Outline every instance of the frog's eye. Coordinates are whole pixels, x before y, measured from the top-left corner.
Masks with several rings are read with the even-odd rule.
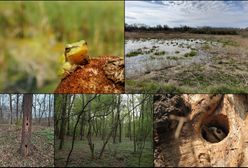
[[[70,47],[66,47],[65,49],[65,53],[66,53],[70,52],[71,48]]]

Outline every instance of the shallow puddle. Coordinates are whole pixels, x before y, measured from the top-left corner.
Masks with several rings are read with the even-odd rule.
[[[203,46],[208,46],[208,47],[220,45],[216,42],[214,42],[197,39],[198,40],[190,39],[186,40],[186,39],[161,40],[156,39],[152,39],[148,40],[141,39],[139,40],[125,40],[125,47],[126,63],[125,61],[126,69],[126,74],[127,78],[132,78],[156,70],[164,69],[172,66],[183,65],[188,65],[194,63],[204,63],[208,62],[211,55],[207,51],[202,49]],[[193,51],[194,53],[190,56],[186,56]]]

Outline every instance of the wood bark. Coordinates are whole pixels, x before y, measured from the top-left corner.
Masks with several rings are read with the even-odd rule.
[[[118,116],[118,120],[119,134],[119,143],[121,143],[122,139],[122,128],[121,119],[119,118],[121,118],[120,114],[121,110],[120,112],[121,99],[121,95],[118,95],[117,111]]]
[[[9,94],[9,98],[10,108],[10,124],[12,124],[12,94]]]
[[[112,124],[113,126],[116,121],[116,118],[118,118],[115,114],[115,110],[117,102],[116,101],[116,97],[117,96],[113,95],[113,99],[115,99],[114,102],[114,104],[112,108]],[[116,135],[118,124],[116,128],[115,126],[114,129],[112,133],[113,142],[115,145],[116,141]]]
[[[68,107],[69,105],[68,110],[67,125],[67,134],[69,137],[70,133],[70,113],[74,103],[75,97],[75,95],[70,95],[68,99]],[[72,100],[71,98],[72,96]]]
[[[19,114],[19,94],[16,94],[16,123],[18,123],[18,119],[19,115],[18,112]]]
[[[33,148],[33,147],[31,143],[31,138],[32,120],[32,109],[33,95],[31,94],[24,94],[23,99],[23,116],[22,133],[20,149],[20,153],[22,157],[25,157],[32,154]]]
[[[51,100],[51,96],[52,96],[50,93],[49,98],[49,103],[48,107],[49,105],[48,116],[48,127],[50,127],[51,123],[50,121],[51,117],[51,107],[52,105]]]
[[[0,121],[3,120],[3,116],[2,103],[2,96],[1,94],[0,101]]]
[[[80,129],[80,140],[82,140],[84,135],[84,129],[85,115],[83,114],[81,118]],[[82,107],[84,107],[85,103],[84,99],[84,95],[82,93]]]
[[[88,131],[87,136],[88,144],[90,148],[91,154],[91,159],[94,159],[95,158],[94,149],[94,144],[92,140],[92,122],[91,111],[92,113],[91,108],[91,102],[89,102],[90,98],[90,95],[88,95],[88,103],[89,101],[88,106],[89,104],[88,109]]]
[[[62,103],[62,110],[61,119],[60,132],[59,136],[60,142],[59,149],[61,150],[63,146],[64,141],[65,129],[65,121],[66,123],[65,119],[66,117],[67,101],[67,94],[64,94],[62,99],[63,100]]]
[[[134,150],[134,154],[136,151],[136,137],[135,130],[136,132],[135,121],[135,115],[134,102],[134,98],[132,94],[132,105],[133,109],[132,113],[133,123],[133,140]]]

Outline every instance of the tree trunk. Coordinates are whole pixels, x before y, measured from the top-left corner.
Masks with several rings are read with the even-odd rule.
[[[132,137],[131,128],[131,117],[132,119],[131,111],[127,110],[129,111],[128,118],[128,136],[130,140],[131,141],[132,141]],[[129,102],[130,102],[128,97],[127,102],[127,107],[129,110]]]
[[[70,160],[70,157],[74,147],[74,145],[76,134],[76,129],[78,125],[80,119],[82,115],[83,113],[84,115],[85,109],[91,102],[92,101],[98,96],[96,95],[94,95],[90,100],[89,96],[90,97],[88,94],[89,98],[87,103],[86,101],[86,103],[83,107],[81,112],[80,113],[77,117],[77,119],[73,130],[73,134],[71,148],[67,157],[66,163],[65,167],[67,167]]]
[[[48,118],[48,127],[50,127],[51,123],[50,124],[51,112],[51,97],[52,95],[50,93],[49,98],[49,109],[48,113],[49,111]]]
[[[83,114],[81,118],[80,131],[80,139],[81,141],[84,135],[84,125],[85,115]],[[84,100],[84,96],[82,93],[82,106],[83,108],[85,104]]]
[[[154,159],[155,167],[164,167],[168,166],[173,167],[178,167],[182,166],[187,167],[235,167],[248,166],[248,136],[247,132],[248,128],[248,95],[243,95],[229,94],[223,95],[217,94],[213,95],[201,94],[190,94],[188,95],[178,95],[174,96],[170,95],[156,95],[154,101],[154,117],[155,121],[154,126],[154,135],[155,150]]]
[[[0,95],[1,96],[0,99],[0,121],[3,120],[3,116],[2,103],[2,95]]]
[[[36,97],[35,93],[33,97],[34,101],[34,117],[36,123],[37,121],[36,108]]]
[[[41,121],[41,104],[43,104],[39,102],[39,111],[38,116],[39,114],[38,118],[39,117],[38,121],[39,125]]]
[[[94,159],[95,158],[94,153],[94,143],[92,141],[92,127],[91,112],[92,112],[91,109],[91,102],[89,102],[90,98],[90,95],[88,95],[88,100],[89,104],[88,109],[88,132],[87,134],[88,144],[90,148],[91,154],[91,159]]]
[[[118,120],[119,134],[119,143],[121,143],[121,139],[122,137],[121,138],[122,133],[121,129],[122,131],[121,123],[120,114],[120,110],[121,100],[121,95],[118,95],[118,101],[117,108]]]
[[[70,94],[68,101],[69,108],[68,109],[67,125],[67,134],[69,137],[70,133],[70,113],[75,99],[75,95],[72,95],[72,99],[71,101],[71,96]]]
[[[116,105],[116,101],[114,101],[114,103],[112,107],[112,125],[114,125],[116,119],[114,110],[115,110]],[[116,126],[112,132],[113,143],[115,144],[116,142],[116,131],[117,129]],[[117,100],[116,99],[116,95],[113,95],[113,99]]]
[[[17,94],[16,97],[17,101],[16,99],[16,123],[18,123],[18,116],[19,108],[18,110],[19,106],[19,94]]]
[[[63,94],[62,97],[63,95],[62,108],[61,120],[60,133],[59,137],[60,141],[59,150],[61,150],[63,146],[64,141],[65,127],[65,119],[66,115],[67,103],[67,94]]]
[[[24,94],[23,101],[23,118],[22,133],[20,149],[20,153],[22,157],[25,157],[32,154],[33,147],[31,143],[31,138],[32,120],[32,109],[33,95],[31,94]]]
[[[13,95],[9,94],[9,98],[10,108],[10,124],[12,124],[12,96]]]
[[[57,95],[54,95],[54,113],[55,111],[54,115],[55,121],[54,119],[55,123],[55,133],[56,137],[59,137],[60,131],[59,124],[60,114],[59,116],[61,109],[61,104],[63,103],[59,102],[60,98],[59,100],[59,95],[55,94]]]
[[[136,130],[135,125],[135,117],[134,104],[134,97],[133,96],[135,95],[132,94],[132,100],[133,114],[132,112],[133,116],[132,119],[133,117],[133,138],[134,150],[134,154],[136,151],[136,137],[135,130],[136,132],[135,128]]]
[[[46,94],[44,94],[43,104],[43,108],[40,119],[44,118],[43,117],[44,112],[45,114],[46,108]]]

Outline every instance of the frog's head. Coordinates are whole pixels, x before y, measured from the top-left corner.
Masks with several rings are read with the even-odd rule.
[[[75,55],[75,56],[79,55],[82,56],[86,56],[88,53],[88,49],[87,42],[83,40],[81,40],[81,41],[69,44],[68,43],[65,47],[65,51],[64,53],[66,57],[70,57]]]

